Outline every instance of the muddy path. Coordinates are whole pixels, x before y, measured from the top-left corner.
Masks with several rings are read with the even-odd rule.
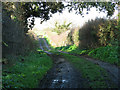
[[[61,56],[55,55],[47,51],[48,50],[50,50],[50,48],[44,38],[40,38],[39,40],[40,46],[41,49],[49,55],[52,59],[54,63],[54,66],[49,70],[47,74],[40,82],[39,88],[83,88],[85,84],[88,81],[86,80],[81,77],[81,73],[74,68],[70,63]]]
[[[81,57],[79,58],[84,58],[86,60],[98,65],[106,70],[106,71],[109,75],[109,78],[113,81],[111,82],[115,82],[113,83],[120,88],[120,68],[115,65],[113,65],[109,63],[105,62],[95,59],[94,59],[91,57],[87,56],[75,55],[76,56]]]
[[[85,82],[87,86],[88,80],[83,79],[81,76],[80,72],[75,69],[70,63],[61,56],[54,55],[46,50],[50,50],[50,48],[44,38],[40,38],[42,39],[39,39],[40,44],[40,48],[49,55],[50,55],[50,56],[53,60],[54,61],[54,65],[52,69],[48,72],[46,76],[44,77],[39,86],[39,88],[81,88],[86,87],[85,84]],[[95,59],[84,56],[74,55],[79,57],[82,58],[86,59],[84,60],[90,61],[95,64],[96,64],[105,69],[109,76],[109,77],[116,86],[120,87],[119,83],[120,81],[120,68],[119,68],[114,65],[112,65],[108,63],[103,62],[99,60],[95,60]],[[69,54],[70,53],[59,51],[57,52],[65,53]]]
[[[76,70],[73,66],[62,57],[61,56],[51,55],[53,60],[54,60],[54,65],[53,67],[47,74],[40,82],[41,82],[39,86],[41,86],[38,88],[83,88],[85,83],[86,83],[86,80],[82,78],[80,72]]]
[[[83,58],[94,63],[95,64],[96,64],[103,68],[107,71],[108,74],[109,72],[109,76],[113,82],[117,85],[119,85],[120,83],[120,68],[119,68],[116,66],[102,61],[93,59],[89,57],[81,56]]]
[[[71,55],[78,56],[76,57],[84,58],[86,60],[98,65],[106,70],[106,71],[109,75],[109,78],[118,86],[119,86],[120,89],[120,68],[115,65],[113,65],[109,63],[105,62],[95,59],[92,58],[92,57],[84,55],[70,54]],[[70,53],[60,51],[58,52],[65,53],[69,54]]]

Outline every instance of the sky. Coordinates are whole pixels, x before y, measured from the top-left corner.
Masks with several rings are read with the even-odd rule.
[[[50,19],[46,21],[41,24],[40,23],[40,18],[35,18],[35,26],[34,27],[38,29],[42,30],[49,27],[54,27],[54,23],[57,21],[61,24],[65,21],[68,23],[72,22],[72,27],[80,27],[86,22],[89,20],[97,18],[106,18],[107,14],[107,10],[105,13],[103,12],[96,11],[96,8],[93,7],[89,12],[89,14],[86,14],[86,9],[83,10],[84,16],[83,18],[81,15],[79,15],[75,14],[75,13],[74,9],[70,14],[68,11],[68,9],[64,9],[63,12],[64,13],[57,13],[53,14],[53,15]],[[118,10],[115,10],[114,15],[113,14],[112,18],[116,18],[118,13]]]

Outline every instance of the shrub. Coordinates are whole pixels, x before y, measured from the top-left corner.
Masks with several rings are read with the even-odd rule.
[[[84,26],[80,28],[79,32],[79,36],[80,46],[79,44],[80,48],[92,48],[90,47],[95,48],[98,46],[100,45],[98,44],[100,44],[98,40],[99,38],[97,35],[98,29],[99,31],[99,26],[100,24],[104,24],[107,20],[99,18],[100,19],[97,19],[89,21],[83,25]]]
[[[118,66],[118,47],[114,46],[107,46],[105,47],[100,47],[93,50],[88,53],[88,55],[101,60],[112,64],[117,64]]]
[[[92,20],[87,22],[81,29],[80,27],[79,33],[80,47],[83,48],[96,48],[100,46],[114,45],[118,43],[118,41],[116,40],[118,37],[117,32],[118,34],[118,29],[116,28],[117,24],[117,21],[112,19],[111,20],[103,19],[99,18],[99,19]]]
[[[70,44],[70,45],[74,45],[74,43],[77,47],[79,44],[79,28],[74,28],[70,30],[70,32],[67,37],[68,41]]]
[[[104,46],[109,45],[115,44],[116,40],[114,40],[118,37],[116,33],[118,31],[115,26],[117,26],[117,21],[115,20],[110,20],[105,23],[99,26],[100,28],[97,35],[98,35],[100,43],[100,44]]]

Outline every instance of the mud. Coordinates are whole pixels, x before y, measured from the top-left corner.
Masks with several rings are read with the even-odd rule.
[[[92,62],[93,63],[98,65],[106,70],[108,74],[110,79],[117,85],[115,86],[119,86],[120,87],[119,83],[120,85],[120,68],[119,68],[115,65],[110,64],[99,60],[92,59],[91,57],[85,56],[79,56],[86,59],[87,60]]]
[[[54,63],[54,67],[49,71],[42,81],[40,81],[40,87],[38,88],[83,88],[85,83],[86,83],[86,80],[82,78],[80,72],[76,71],[76,69],[74,69],[74,67],[62,57],[60,56],[53,56]]]
[[[80,72],[75,69],[70,63],[66,61],[63,57],[54,55],[46,50],[50,50],[50,49],[46,42],[42,37],[41,39],[39,39],[40,44],[40,48],[49,55],[51,56],[54,62],[54,66],[53,67],[40,82],[39,88],[82,88],[87,87],[87,83],[90,81],[87,80],[82,78]],[[109,77],[115,85],[116,84],[120,89],[120,68],[117,67],[117,66],[109,64],[110,63],[106,63],[99,60],[95,60],[89,57],[79,55],[75,55],[75,56],[79,56],[81,59],[81,57],[84,58],[89,61],[93,62],[93,63],[98,65],[103,68],[108,72]],[[44,45],[41,44],[41,40],[45,41],[44,42]],[[57,51],[62,53],[66,53],[68,52]],[[107,82],[109,83],[108,80]]]

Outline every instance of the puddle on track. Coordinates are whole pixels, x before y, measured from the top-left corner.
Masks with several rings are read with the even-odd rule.
[[[38,88],[83,88],[83,82],[86,80],[82,78],[80,72],[76,71],[76,69],[74,69],[74,68],[70,63],[65,60],[64,59],[64,58],[59,57],[57,58],[56,56],[56,60],[54,57],[54,61],[55,65],[54,66],[48,73],[40,83],[40,87]]]

